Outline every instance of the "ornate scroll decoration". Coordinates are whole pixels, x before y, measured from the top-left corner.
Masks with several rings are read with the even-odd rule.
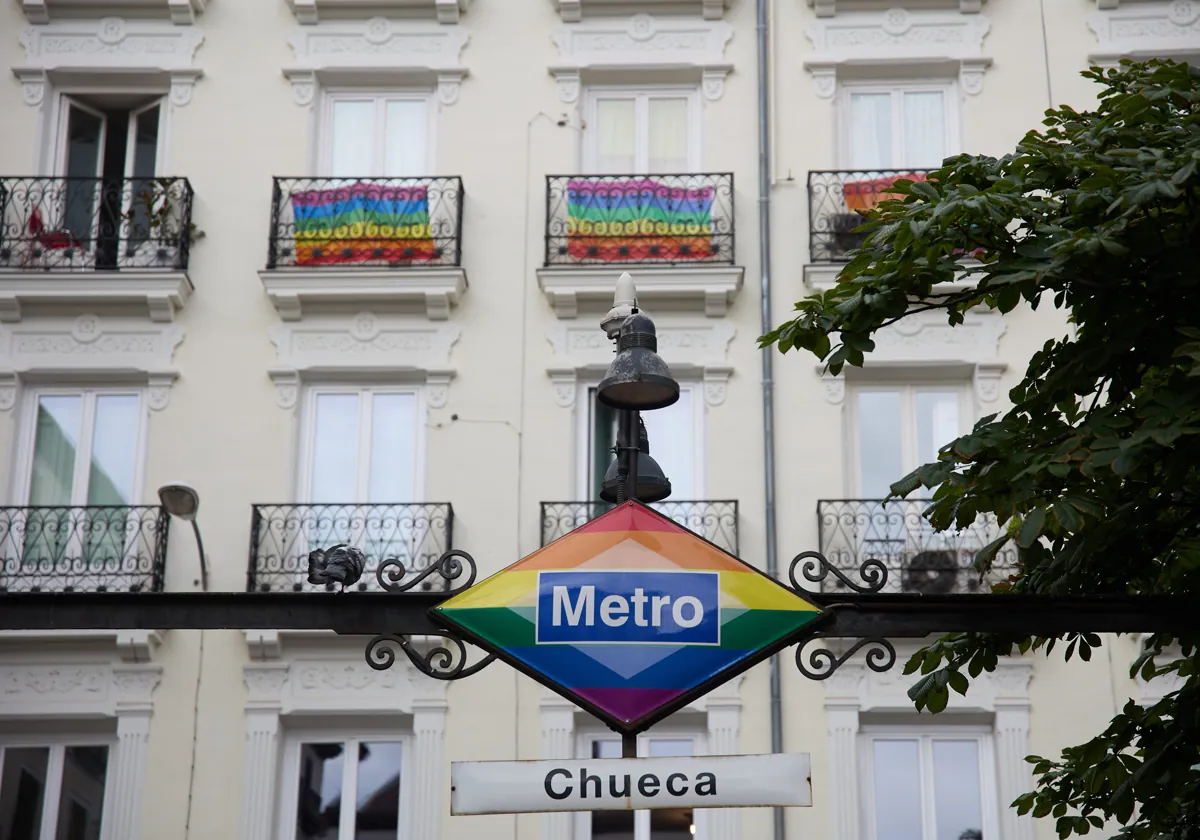
[[[823,680],[829,677],[843,664],[862,648],[866,647],[866,664],[871,670],[882,673],[888,670],[895,664],[897,656],[894,646],[885,638],[866,638],[857,640],[849,649],[839,656],[827,647],[809,648],[810,643],[829,637],[818,634],[798,645],[795,656],[797,668],[805,677],[815,680]]]
[[[400,593],[412,590],[435,573],[445,581],[445,591],[450,591],[450,584],[466,573],[467,577],[465,583],[456,589],[461,590],[470,587],[475,581],[477,573],[476,563],[471,555],[462,550],[452,549],[442,554],[439,559],[410,580],[404,581],[407,571],[400,559],[390,558],[383,561],[376,572],[377,580],[382,588],[393,593]],[[426,589],[432,588],[428,584],[421,588]]]
[[[796,567],[803,561],[801,572],[806,581],[817,583],[822,582],[831,573],[845,586],[859,593],[878,593],[887,582],[888,571],[884,563],[876,559],[867,559],[859,566],[858,575],[866,585],[856,584],[845,574],[831,563],[822,553],[815,551],[806,551],[797,555],[792,561],[789,568],[789,576],[791,587],[796,590],[803,591],[796,577]]]
[[[407,636],[392,634],[381,634],[373,638],[367,645],[365,653],[367,664],[375,670],[387,670],[396,662],[396,652],[390,645],[398,646],[417,669],[430,678],[441,680],[456,680],[474,675],[497,659],[495,654],[489,654],[471,665],[467,664],[467,647],[462,640],[448,633],[437,632],[432,634],[445,639],[450,645],[437,645],[423,654]],[[472,560],[472,576],[475,570]]]

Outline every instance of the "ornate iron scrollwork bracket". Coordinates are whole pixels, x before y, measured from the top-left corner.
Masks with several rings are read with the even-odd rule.
[[[812,648],[811,644],[831,637],[818,634],[798,644],[795,655],[797,668],[805,677],[815,680],[823,680],[829,677],[842,665],[861,649],[866,648],[865,660],[867,667],[876,672],[885,672],[895,664],[897,656],[895,648],[886,638],[869,638],[859,639],[840,655],[825,646]]]
[[[806,580],[813,583],[821,583],[830,573],[847,587],[860,594],[879,593],[887,582],[888,570],[882,562],[876,559],[866,559],[858,569],[858,576],[865,584],[856,584],[841,570],[833,565],[824,555],[816,551],[806,551],[796,555],[789,566],[789,579],[792,588],[799,592],[805,591],[796,578],[796,568],[803,562],[801,573]]]
[[[424,652],[406,635],[384,633],[376,636],[367,645],[365,652],[367,664],[375,670],[386,670],[394,664],[397,658],[393,645],[401,650],[415,667],[428,677],[441,680],[455,680],[471,676],[495,661],[496,656],[492,653],[468,666],[468,647],[462,640],[448,632],[430,633],[449,643],[437,645]],[[401,561],[395,558],[384,560],[377,569],[376,576],[381,587],[390,593],[404,593],[412,590],[434,575],[441,576],[447,586],[465,576],[465,582],[452,591],[462,591],[474,584],[477,573],[477,566],[472,556],[465,551],[453,549],[441,555],[437,561],[410,580],[404,581],[407,571]]]

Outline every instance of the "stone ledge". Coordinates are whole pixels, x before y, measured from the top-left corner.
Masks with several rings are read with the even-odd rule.
[[[446,320],[449,316],[450,307],[458,302],[468,285],[465,270],[459,267],[390,270],[386,269],[275,269],[258,271],[265,290],[283,321],[301,321],[305,309],[318,308],[323,304],[423,303],[429,320]]]
[[[177,309],[182,308],[194,289],[185,271],[108,272],[98,271],[45,272],[33,269],[0,270],[0,322],[18,322],[22,320],[22,305],[27,304],[145,304],[151,321],[171,322]]]
[[[539,285],[560,319],[577,317],[581,304],[592,304],[599,308],[611,307],[615,280],[621,271],[628,270],[633,275],[639,301],[655,312],[684,310],[702,305],[706,316],[717,318],[726,316],[729,305],[742,287],[744,267],[734,265],[687,265],[642,267],[614,265],[546,266],[537,270]]]

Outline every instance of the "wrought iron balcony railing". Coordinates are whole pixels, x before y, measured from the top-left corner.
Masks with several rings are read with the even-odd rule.
[[[738,501],[705,501],[664,501],[648,505],[664,515],[735,556],[738,554]],[[542,542],[544,546],[612,509],[613,505],[601,501],[579,502],[541,502]]]
[[[460,177],[382,178],[275,178],[274,182],[267,268],[375,267],[388,268],[460,265],[464,190]]]
[[[889,191],[895,181],[901,179],[920,181],[926,178],[927,170],[906,169],[898,170],[850,171],[810,171],[808,178],[810,239],[810,262],[835,262],[847,260],[847,252],[862,245],[867,234],[853,232],[866,221],[864,216],[881,201],[903,197]]]
[[[186,270],[192,232],[193,191],[186,178],[0,177],[0,270],[85,271],[127,271]]]
[[[452,546],[453,509],[449,503],[350,504],[262,504],[253,506],[247,591],[325,591],[330,587],[308,584],[308,556],[312,550],[344,543],[359,548],[366,554],[367,562],[363,575],[355,587],[358,591],[379,590],[375,572],[384,560],[396,558],[410,576],[427,568]]]
[[[709,174],[547,176],[545,254],[545,265],[629,263],[693,264],[697,263],[732,264],[734,260],[734,186],[732,173]]]
[[[160,506],[0,507],[0,598],[6,593],[33,592],[156,592],[162,589],[170,517]]]
[[[923,515],[930,504],[929,500],[905,499],[898,500],[822,500],[818,502],[819,543],[821,551],[835,568],[842,570],[853,580],[862,563],[870,559],[879,560],[888,570],[888,579],[883,591],[931,594],[968,593],[988,593],[993,585],[1016,572],[1016,547],[1009,543],[997,554],[991,571],[983,577],[972,568],[976,552],[1002,535],[995,518],[981,515],[972,525],[958,531],[937,533]],[[840,588],[838,581],[829,576],[823,583],[828,591]]]

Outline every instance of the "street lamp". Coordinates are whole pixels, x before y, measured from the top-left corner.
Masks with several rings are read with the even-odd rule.
[[[635,490],[633,495],[636,499],[645,503],[657,502],[668,497],[672,491],[670,481],[656,461],[650,455],[648,435],[644,424],[639,417],[638,450],[639,454]],[[619,459],[615,459],[606,472],[603,480],[600,497],[604,502],[615,503],[618,499],[620,486],[619,467]]]
[[[198,492],[192,486],[182,483],[170,483],[159,488],[158,493],[161,503],[169,514],[190,522],[197,542],[200,560],[202,589],[207,592],[208,576],[207,564],[200,532],[196,520],[199,504]]]

